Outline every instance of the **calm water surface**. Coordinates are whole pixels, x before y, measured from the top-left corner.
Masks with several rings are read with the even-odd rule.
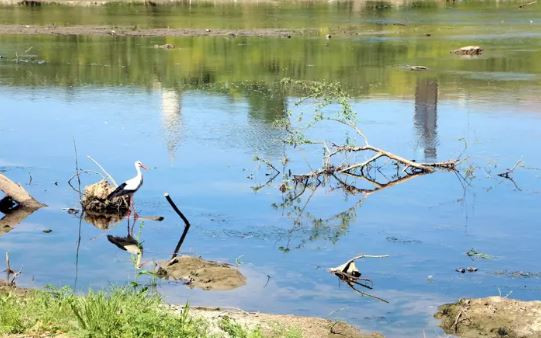
[[[520,299],[540,299],[541,287],[539,259],[541,176],[538,142],[541,132],[541,81],[539,9],[475,4],[470,7],[393,8],[383,11],[355,10],[338,6],[316,7],[319,22],[333,28],[337,17],[347,14],[367,25],[408,19],[408,27],[396,33],[324,40],[320,38],[125,38],[0,36],[0,124],[0,169],[50,206],[36,212],[0,238],[0,251],[9,251],[14,265],[24,267],[20,286],[70,285],[81,291],[140,280],[129,255],[107,242],[106,234],[126,235],[125,221],[103,230],[61,210],[78,206],[78,195],[65,184],[74,172],[73,138],[77,144],[81,167],[96,170],[86,155],[96,157],[119,181],[132,176],[134,160],[140,159],[151,167],[136,201],[141,214],[166,216],[164,222],[145,222],[141,232],[145,262],[169,257],[183,228],[162,195],[167,190],[194,224],[182,252],[236,264],[247,277],[247,285],[233,291],[213,292],[187,288],[179,283],[159,282],[158,288],[168,301],[198,305],[221,305],[253,310],[321,316],[343,320],[393,336],[435,336],[442,333],[432,316],[438,305],[461,298],[508,294]],[[299,228],[288,211],[273,207],[283,198],[276,185],[256,192],[251,188],[266,181],[265,170],[252,160],[257,154],[278,164],[284,153],[284,131],[272,124],[289,109],[310,109],[295,106],[297,98],[281,90],[277,82],[282,78],[340,81],[351,94],[363,128],[371,143],[417,161],[452,159],[463,153],[462,174],[471,173],[466,184],[450,172],[422,176],[363,198],[321,188],[308,203]],[[391,255],[388,259],[362,261],[358,267],[375,283],[373,293],[390,301],[390,305],[357,295],[325,271],[360,253]],[[256,26],[242,15],[259,7],[219,6],[208,10],[230,12],[218,25],[225,27]],[[41,23],[39,11],[62,11],[58,8],[31,10],[19,8],[0,13],[2,23]],[[118,23],[146,21],[151,27],[168,25],[167,19],[131,7]],[[318,150],[304,149],[302,156],[293,157],[292,166],[302,172],[319,165]],[[448,51],[469,44],[481,44],[486,52],[478,58],[461,58]],[[303,18],[299,8],[276,12],[281,20],[257,23],[266,27],[294,25],[282,17]],[[113,18],[102,13],[119,9],[98,8],[81,23],[111,24]],[[526,164],[513,175],[516,184],[495,175],[521,160]],[[464,253],[472,248],[490,254],[494,259],[473,261]],[[314,136],[341,137],[341,129],[315,129]],[[479,272],[463,274],[454,271],[457,267],[478,266]],[[175,43],[175,50],[153,49],[154,43]],[[424,72],[407,71],[405,65],[423,65],[431,68]],[[532,278],[516,278],[508,272],[533,272]],[[85,185],[99,178],[86,174]],[[426,38],[427,26],[434,35]],[[209,13],[197,7],[195,13]]]

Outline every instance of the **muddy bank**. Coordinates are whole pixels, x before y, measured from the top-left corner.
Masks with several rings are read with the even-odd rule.
[[[291,336],[297,336],[296,334],[306,338],[317,337],[367,338],[379,338],[384,336],[374,332],[363,332],[355,327],[343,322],[338,322],[316,317],[308,317],[289,315],[281,315],[253,312],[246,312],[241,310],[203,307],[192,307],[189,312],[193,315],[204,319],[210,323],[211,332],[218,335],[223,334],[219,324],[224,318],[230,318],[240,325],[249,329],[254,329],[259,327],[264,337],[277,337],[284,336],[286,332],[291,332]],[[181,307],[171,306],[177,311],[181,310]]]
[[[70,26],[62,26],[50,25],[46,26],[32,25],[0,25],[0,34],[19,35],[61,35],[80,36],[84,35],[95,36],[130,37],[164,37],[168,36],[179,37],[220,36],[231,38],[244,36],[255,37],[276,37],[289,38],[307,36],[318,36],[324,39],[330,39],[333,37],[347,37],[365,35],[381,35],[396,34],[396,31],[390,30],[386,31],[382,30],[377,31],[358,28],[344,29],[333,31],[329,34],[322,34],[318,29],[296,29],[274,28],[240,29],[214,29],[192,28],[140,28],[136,26],[102,26],[92,25]],[[168,49],[175,49],[172,44]]]
[[[532,337],[541,337],[541,301],[521,301],[500,297],[487,297],[489,298],[467,299],[463,299],[453,304],[447,304],[440,306],[435,317],[441,320],[440,325],[444,330],[448,334],[456,335],[460,337]]]
[[[364,332],[353,326],[343,322],[339,322],[316,317],[308,317],[289,315],[280,315],[255,312],[247,312],[237,309],[212,308],[204,307],[190,307],[188,312],[190,317],[204,320],[200,323],[205,325],[206,332],[205,336],[214,337],[237,337],[236,333],[246,331],[231,331],[236,327],[246,330],[256,330],[261,333],[263,337],[331,337],[354,338],[375,338],[384,337],[380,334],[373,332]],[[22,300],[35,296],[38,291],[30,289],[11,287],[0,281],[0,295],[14,296]],[[168,312],[182,313],[185,305],[159,304],[160,308]],[[3,337],[50,336],[56,336],[56,334],[31,334],[20,332],[22,334],[2,336]],[[231,324],[225,326],[223,322]]]

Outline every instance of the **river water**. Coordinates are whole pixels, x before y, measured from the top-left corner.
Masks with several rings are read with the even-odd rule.
[[[148,269],[153,261],[169,257],[183,228],[162,195],[168,191],[193,224],[181,252],[237,265],[247,279],[247,285],[231,291],[202,291],[172,282],[158,281],[158,289],[168,302],[239,307],[248,310],[321,316],[345,321],[392,336],[435,336],[443,334],[432,317],[438,305],[464,297],[507,295],[521,299],[540,299],[541,273],[538,256],[540,235],[541,167],[538,142],[541,135],[541,17],[538,5],[518,9],[518,3],[469,2],[465,4],[413,3],[391,7],[369,2],[362,5],[350,3],[274,5],[270,4],[158,7],[152,10],[139,6],[110,6],[88,9],[53,7],[0,9],[0,24],[65,25],[136,25],[140,27],[255,28],[318,28],[321,34],[302,37],[252,37],[142,38],[0,35],[0,169],[49,206],[34,213],[8,233],[0,233],[0,251],[9,251],[13,266],[24,267],[19,286],[68,285],[81,292],[150,279],[138,276],[130,255],[107,242],[106,234],[126,235],[125,220],[102,230],[62,209],[78,206],[78,194],[66,184],[74,172],[74,139],[82,168],[98,170],[85,156],[95,157],[119,181],[134,175],[133,161],[140,160],[151,167],[135,200],[140,214],[165,216],[162,222],[145,221],[139,229]],[[281,208],[282,196],[277,183],[256,192],[252,188],[267,181],[268,168],[254,161],[255,154],[280,166],[286,133],[273,122],[286,117],[285,111],[311,107],[295,105],[299,98],[280,88],[279,81],[283,78],[338,81],[352,97],[352,103],[370,143],[416,161],[442,161],[461,157],[460,174],[441,172],[422,176],[364,197],[326,188],[317,190],[298,219],[295,209]],[[375,284],[370,293],[388,300],[388,304],[357,294],[325,270],[361,253],[388,254],[389,258],[359,261],[360,271]],[[320,164],[319,152],[305,148],[291,159],[293,167],[302,173]],[[481,45],[485,50],[481,56],[461,57],[449,52],[465,45]],[[319,128],[312,133],[316,139],[342,137],[343,129]],[[521,160],[510,181],[496,175]],[[489,259],[467,257],[469,249],[489,255]],[[99,175],[84,174],[83,185],[99,180]],[[325,39],[325,34],[345,28],[349,33]],[[478,267],[478,272],[458,273],[456,267]],[[155,49],[154,44],[175,44],[173,50]],[[409,71],[411,64],[429,67],[427,71]]]

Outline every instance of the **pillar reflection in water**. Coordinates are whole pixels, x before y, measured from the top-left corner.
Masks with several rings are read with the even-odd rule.
[[[182,122],[181,119],[181,97],[178,91],[164,88],[161,88],[161,99],[162,121],[167,149],[170,160],[173,161],[175,157],[176,148],[180,140],[180,131]]]
[[[437,131],[437,112],[438,90],[438,84],[436,80],[432,79],[418,79],[417,81],[415,95],[415,106],[414,123],[418,138],[419,145],[423,148],[424,152],[425,160],[433,160],[437,158],[437,146],[438,142]]]

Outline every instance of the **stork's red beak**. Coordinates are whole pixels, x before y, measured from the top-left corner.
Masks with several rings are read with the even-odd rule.
[[[141,167],[146,170],[148,170],[148,166],[147,168],[143,163],[141,163]]]

